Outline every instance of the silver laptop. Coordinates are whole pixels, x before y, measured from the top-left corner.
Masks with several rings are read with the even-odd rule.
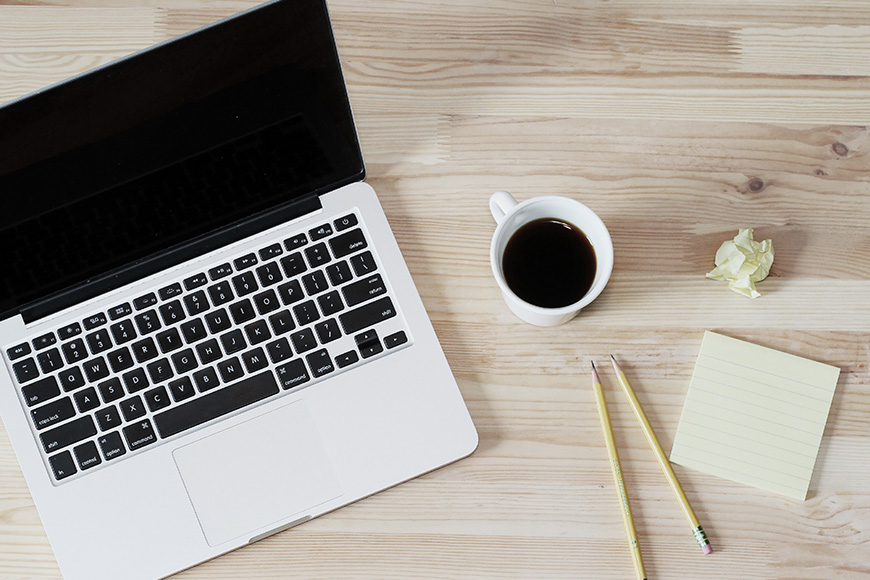
[[[374,191],[363,182],[364,168],[324,0],[282,0],[271,2],[0,107],[0,339],[0,412],[64,576],[67,580],[157,579],[290,527],[468,455],[477,446],[477,434]]]

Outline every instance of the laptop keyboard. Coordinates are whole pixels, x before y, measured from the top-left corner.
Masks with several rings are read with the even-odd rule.
[[[233,412],[305,385],[408,343],[408,337],[356,214],[351,213],[240,256],[106,310],[4,350],[53,478],[58,481],[114,461]]]

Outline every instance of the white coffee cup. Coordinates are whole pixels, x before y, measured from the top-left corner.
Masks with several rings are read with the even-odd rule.
[[[613,267],[614,253],[611,237],[603,221],[587,206],[570,198],[558,196],[540,196],[518,203],[511,194],[505,191],[498,191],[491,196],[489,203],[491,212],[497,224],[492,240],[490,256],[492,271],[502,291],[504,299],[511,311],[524,321],[539,326],[554,326],[568,322],[603,291],[610,277]],[[563,307],[553,308],[538,306],[521,299],[507,284],[502,267],[504,251],[508,242],[516,231],[525,224],[541,218],[553,218],[573,225],[584,233],[593,248],[597,264],[591,287],[577,302]]]

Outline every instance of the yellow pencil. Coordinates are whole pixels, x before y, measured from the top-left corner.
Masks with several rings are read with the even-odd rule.
[[[712,553],[712,547],[703,529],[694,513],[688,500],[652,428],[625,374],[613,356],[610,355],[614,369],[618,377],[619,382],[628,398],[632,408],[652,449],[684,512],[692,527],[693,534],[704,554]]]
[[[622,508],[621,510],[627,535],[631,549],[632,558],[636,571],[638,580],[647,580],[630,508],[629,502],[621,472],[621,468],[601,383],[593,361],[592,366],[593,389],[595,394],[599,415],[607,449],[610,459],[611,468]]]

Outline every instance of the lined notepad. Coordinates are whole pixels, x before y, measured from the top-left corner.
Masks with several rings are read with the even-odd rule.
[[[700,471],[802,500],[806,497],[840,370],[835,367],[706,331],[701,347],[670,457],[672,462]]]

